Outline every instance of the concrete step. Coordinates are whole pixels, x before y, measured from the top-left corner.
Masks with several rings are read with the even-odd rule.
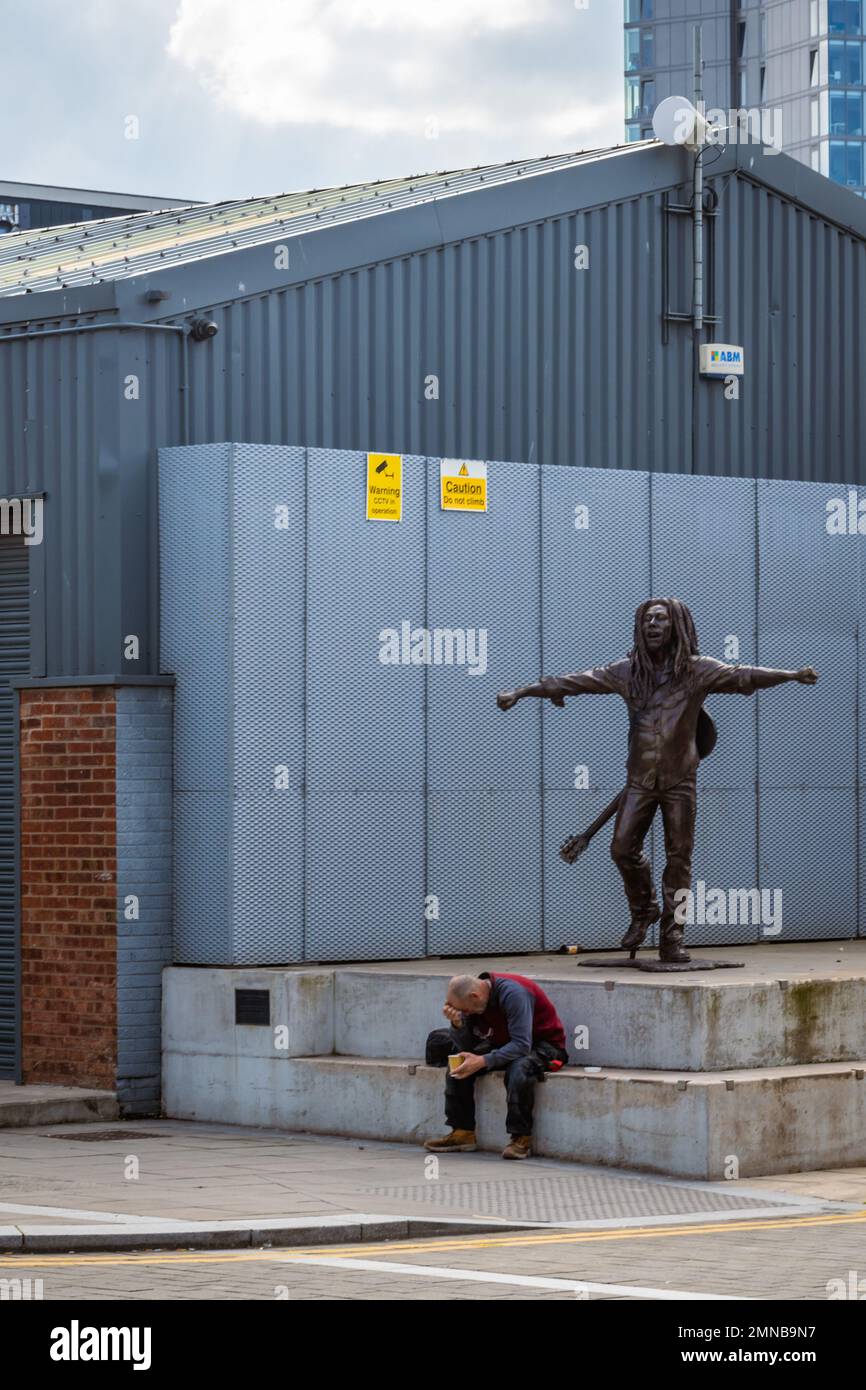
[[[520,973],[539,982],[553,1002],[564,1025],[571,1059],[579,1064],[698,1072],[852,1061],[866,1057],[866,976],[812,976],[764,980],[741,978],[737,970],[667,977],[622,970],[597,973],[570,960],[572,978],[546,972],[529,959]],[[392,1057],[422,1055],[427,1030],[445,1025],[441,1012],[449,972],[441,974],[342,969],[335,972],[334,1051],[342,1055]]]
[[[603,1069],[594,1073],[572,1066],[548,1078],[536,1091],[535,1142],[539,1155],[703,1180],[720,1180],[866,1164],[866,1060],[854,1066],[839,1063],[729,1070],[723,1074],[678,1074],[656,1070]],[[420,1144],[424,1138],[443,1132],[444,1072],[408,1059],[356,1057],[227,1057],[168,1052],[164,1060],[164,1103],[167,1116]],[[506,1143],[504,1086],[501,1073],[481,1078],[477,1090],[479,1147],[495,1151]]]
[[[0,1128],[17,1128],[53,1124],[95,1122],[117,1119],[119,1112],[117,1098],[113,1092],[83,1088],[52,1085],[29,1085],[19,1086],[3,1080],[0,1084]]]
[[[866,1056],[866,953],[826,943],[794,949],[768,946],[728,952],[733,959],[746,958],[748,968],[669,976],[582,967],[574,957],[530,957],[514,960],[396,963],[365,967],[299,968],[168,968],[164,974],[164,1049],[169,1053],[211,1053],[267,1060],[279,1050],[284,1056],[339,1055],[387,1058],[422,1057],[427,1032],[445,1025],[441,1010],[447,982],[452,973],[502,969],[535,978],[549,994],[563,1019],[572,1062],[586,1065],[696,1072],[855,1061]],[[268,1026],[235,1024],[235,990],[263,990],[269,1001]]]

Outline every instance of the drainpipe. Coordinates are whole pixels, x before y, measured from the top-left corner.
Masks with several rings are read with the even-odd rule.
[[[702,29],[697,24],[694,29],[694,105],[699,114],[696,118],[695,139],[696,152],[693,176],[693,325],[696,336],[703,330],[704,304],[703,176],[702,159],[704,139],[700,125],[703,116],[702,107],[703,92],[702,81]]]

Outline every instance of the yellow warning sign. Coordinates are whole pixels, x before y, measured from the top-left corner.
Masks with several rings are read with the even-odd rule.
[[[402,515],[402,456],[397,454],[367,453],[366,519],[401,521]]]
[[[487,465],[483,462],[470,460],[442,459],[440,463],[440,503],[443,510],[487,511]]]

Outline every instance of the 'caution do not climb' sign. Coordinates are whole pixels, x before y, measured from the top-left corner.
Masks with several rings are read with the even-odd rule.
[[[440,464],[440,503],[443,510],[487,511],[487,464],[479,461],[454,459],[441,459]]]
[[[367,453],[366,509],[366,519],[401,521],[402,515],[402,456],[397,454]]]

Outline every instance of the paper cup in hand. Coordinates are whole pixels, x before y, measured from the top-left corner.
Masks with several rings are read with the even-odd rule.
[[[464,1058],[462,1054],[457,1054],[455,1055],[449,1055],[448,1060],[449,1070],[452,1072],[459,1068],[463,1064]]]

